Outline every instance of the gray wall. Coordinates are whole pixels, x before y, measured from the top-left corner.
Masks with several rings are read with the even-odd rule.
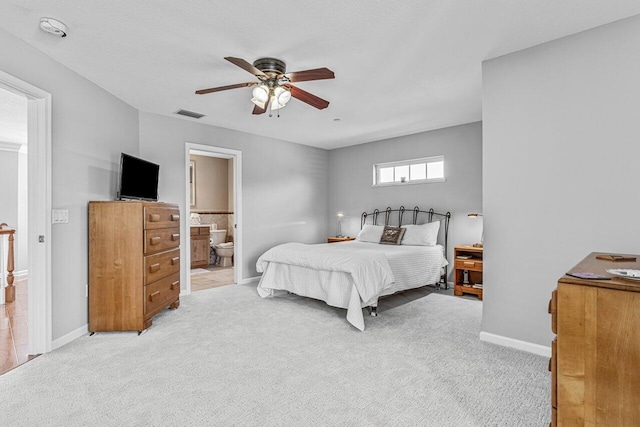
[[[52,256],[52,294],[53,336],[54,340],[85,325],[87,321],[87,300],[85,296],[85,286],[88,280],[87,213],[87,202],[91,200],[112,200],[115,196],[120,152],[124,151],[135,155],[138,151],[138,111],[16,37],[0,29],[0,45],[3,51],[0,57],[0,69],[52,94],[52,208],[69,209],[69,223],[53,225],[51,238]]]
[[[2,188],[0,191],[0,223],[7,223],[9,227],[17,228],[18,224],[18,192],[19,162],[19,155],[18,151],[0,150],[0,183],[2,183]]]
[[[195,169],[196,181],[195,185],[196,199],[196,204],[190,207],[192,212],[205,211],[227,211],[233,208],[233,199],[229,200],[229,169],[228,164],[231,162],[227,159],[196,155],[190,155],[191,161],[195,161]]]
[[[15,273],[28,272],[28,180],[28,153],[21,151],[18,154],[18,170],[17,193],[17,230],[15,244]]]
[[[140,112],[140,156],[160,164],[160,194],[162,201],[179,204],[182,213],[190,211],[185,204],[185,143],[189,142],[240,150],[243,154],[243,254],[242,277],[246,279],[257,276],[255,264],[259,256],[268,249],[278,244],[293,241],[308,243],[318,243],[326,239],[327,231],[328,176],[328,152],[324,150],[197,123],[193,121]],[[182,248],[188,248],[189,233],[182,222]],[[188,267],[183,256],[182,263],[182,283],[185,283]]]
[[[479,122],[333,150],[329,151],[330,169],[329,234],[336,235],[336,212],[344,212],[343,234],[354,235],[360,229],[360,214],[365,210],[370,213],[373,209],[397,208],[402,205],[412,210],[416,205],[425,210],[432,207],[438,212],[450,211],[452,215],[449,238],[449,259],[451,259],[453,245],[480,242],[482,219],[472,220],[466,214],[473,212],[482,212],[482,126]],[[433,156],[445,155],[446,183],[419,184],[400,186],[372,187],[372,164]]]
[[[558,278],[590,252],[594,251],[639,253],[640,249],[639,197],[637,187],[640,182],[638,117],[640,94],[640,15],[486,62],[483,66],[483,171],[485,230],[485,281],[482,331],[549,347],[552,337],[547,305]]]

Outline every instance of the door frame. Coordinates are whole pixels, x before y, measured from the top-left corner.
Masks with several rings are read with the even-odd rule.
[[[51,283],[51,123],[52,95],[47,92],[7,73],[0,71],[0,86],[10,91],[27,97],[28,131],[28,140],[27,144],[28,156],[28,263],[29,284],[28,297],[28,327],[29,354],[38,354],[50,352],[52,348],[52,306]]]
[[[191,263],[190,244],[190,210],[190,183],[189,179],[190,159],[190,155],[194,154],[231,159],[233,159],[234,216],[234,284],[242,283],[242,212],[242,151],[227,148],[195,143],[185,142],[185,158],[184,162],[185,178],[185,214],[183,223],[186,231],[182,234],[186,236],[185,248],[186,248],[184,259],[186,260],[185,271],[186,275],[184,292],[185,296],[191,293],[191,288],[190,267]]]

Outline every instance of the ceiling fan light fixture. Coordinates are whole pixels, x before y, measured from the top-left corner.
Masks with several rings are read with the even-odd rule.
[[[255,105],[264,110],[266,102],[262,102],[259,100],[255,98],[252,98],[251,100]]]
[[[263,104],[268,100],[269,96],[269,88],[265,85],[259,85],[255,87],[254,88],[252,92],[253,97],[252,101],[258,105],[254,99]]]
[[[274,91],[274,95],[279,105],[284,106],[288,103],[291,98],[291,92],[283,87],[281,86],[277,86]]]

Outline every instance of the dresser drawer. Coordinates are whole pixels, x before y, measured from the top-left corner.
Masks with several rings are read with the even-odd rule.
[[[147,285],[152,283],[173,273],[179,272],[180,268],[180,249],[175,249],[170,251],[160,253],[152,255],[145,256],[144,260],[145,276],[145,284]]]
[[[454,267],[457,269],[464,269],[474,271],[483,271],[483,261],[478,259],[470,259],[466,260],[462,259],[455,259],[455,263]]]
[[[179,228],[167,228],[165,229],[159,229],[145,230],[144,233],[145,238],[144,249],[144,253],[147,254],[158,252],[178,247],[180,243],[180,233]]]
[[[552,292],[552,296],[550,301],[549,304],[548,311],[550,315],[551,313],[551,329],[553,333],[557,334],[557,289]]]
[[[155,229],[175,227],[179,227],[180,219],[179,209],[171,207],[162,207],[144,206],[144,215],[145,221],[144,223],[145,229]]]
[[[557,337],[552,342],[552,355],[550,360],[549,369],[552,375],[551,378],[551,403],[553,408],[557,408]]]
[[[167,277],[145,286],[145,306],[144,311],[145,317],[155,314],[158,311],[171,304],[179,296],[180,288],[180,275],[178,272]]]

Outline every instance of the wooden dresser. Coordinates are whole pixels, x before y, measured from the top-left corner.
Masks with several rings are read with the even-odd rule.
[[[610,280],[585,280],[566,275],[559,279],[557,288],[553,293],[549,308],[552,318],[552,331],[558,335],[552,344],[552,357],[550,363],[552,374],[552,426],[640,426],[640,282],[617,278]],[[617,262],[595,259],[601,253],[592,253],[568,272],[586,272],[609,276],[607,269],[640,269],[640,255],[635,255],[637,262]]]
[[[177,308],[179,304],[180,282],[180,218],[178,205],[157,202],[114,201],[112,202],[89,202],[89,332],[136,330],[140,332],[151,325],[153,316],[166,307]]]

